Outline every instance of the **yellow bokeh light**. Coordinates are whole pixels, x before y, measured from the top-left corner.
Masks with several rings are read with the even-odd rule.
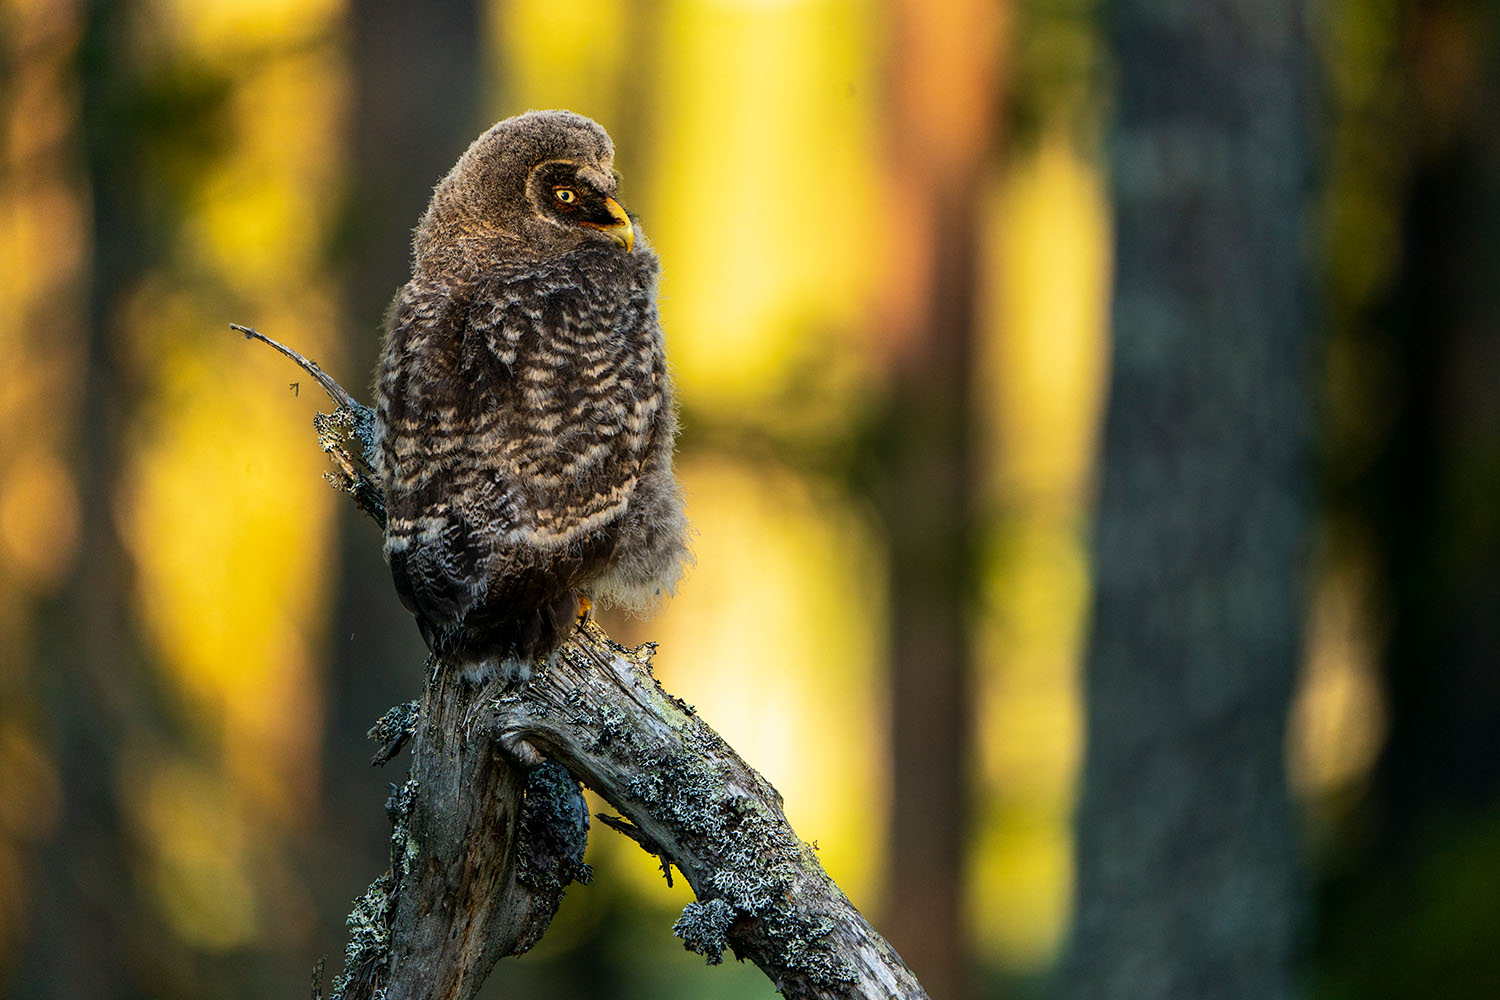
[[[1107,366],[1111,236],[1104,179],[1098,165],[1086,162],[1063,133],[1048,133],[1035,149],[1013,163],[991,209],[991,254],[1004,271],[984,309],[997,333],[982,346],[979,397],[987,407],[995,455],[999,456],[994,492],[1009,498],[1040,492],[1077,505],[1093,465]]]
[[[236,90],[229,115],[234,130],[234,152],[204,165],[201,184],[186,222],[179,255],[195,269],[209,267],[239,295],[252,301],[273,289],[292,290],[319,280],[319,262],[336,203],[328,191],[343,179],[337,173],[344,137],[338,123],[345,109],[341,95],[344,68],[332,47],[317,47],[261,62]],[[286,135],[286,121],[299,119],[304,123],[295,135]],[[324,95],[318,103],[307,102],[308,93]]]
[[[672,3],[662,22],[669,33],[655,68],[656,86],[682,97],[659,107],[653,129],[656,142],[644,222],[664,261],[661,308],[687,403],[725,409],[763,404],[785,388],[785,379],[827,352],[830,337],[841,351],[858,351],[859,341],[836,339],[861,327],[871,282],[871,247],[899,235],[881,229],[884,214],[878,200],[867,97],[873,78],[867,11],[855,3],[827,1],[793,6],[753,7]]]
[[[986,956],[1016,970],[1041,969],[1055,958],[1070,918],[1073,889],[1073,838],[1066,811],[1052,812],[1024,809],[1014,813],[992,809],[981,816],[970,852],[976,860],[970,880],[981,890],[971,893],[968,917],[970,926],[978,930],[978,942]]]
[[[1367,775],[1385,741],[1386,715],[1377,666],[1376,631],[1370,612],[1369,580],[1352,565],[1326,570],[1319,579],[1308,625],[1303,675],[1293,705],[1288,733],[1288,769],[1291,786],[1305,799],[1345,789]]]
[[[703,458],[689,462],[683,472],[699,563],[650,633],[662,643],[657,670],[667,687],[688,701],[783,794],[787,815],[802,837],[819,842],[823,863],[856,902],[871,900],[880,848],[869,817],[880,815],[886,799],[880,665],[882,642],[883,577],[874,558],[868,524],[832,496],[817,493],[791,474]]]
[[[219,775],[213,769],[193,766],[179,759],[132,760],[126,764],[137,837],[143,848],[144,873],[163,916],[181,940],[214,952],[242,946],[253,940],[257,932],[255,877],[249,847],[250,824]]]
[[[625,114],[626,78],[649,73],[649,67],[637,64],[634,50],[641,9],[622,0],[577,0],[562,8],[550,0],[492,0],[489,21],[492,27],[492,42],[504,55],[496,64],[506,75],[498,88],[514,105],[496,113],[499,118],[530,109],[565,108],[595,119],[617,134]]]
[[[975,383],[991,461],[985,492],[992,515],[984,616],[977,631],[980,812],[983,819],[971,848],[970,924],[983,954],[1013,969],[1038,969],[1052,960],[1067,933],[1073,880],[1071,814],[1083,750],[1083,717],[1080,678],[1090,595],[1085,515],[1096,454],[1106,369],[1110,231],[1102,174],[1060,132],[1045,134],[1034,148],[1018,154],[988,204],[989,271],[997,276],[983,311],[992,332],[984,339]]]
[[[0,497],[0,978],[8,978],[28,927],[34,923],[30,902],[49,889],[34,878],[41,866],[29,852],[56,833],[64,799],[46,704],[37,696],[37,649],[42,632],[34,613],[68,577],[78,551],[81,498],[67,458],[77,419],[77,394],[86,310],[87,203],[77,148],[78,46],[83,20],[79,3],[56,0],[5,0],[0,5],[0,60],[5,66],[4,100],[0,100],[0,303]]]
[[[127,462],[111,504],[135,567],[135,601],[190,749],[129,748],[126,800],[136,803],[137,835],[145,846],[143,875],[173,932],[191,946],[211,951],[241,947],[279,935],[292,893],[283,890],[281,853],[293,831],[307,822],[319,787],[322,702],[319,653],[327,616],[332,520],[339,498],[321,479],[326,463],[314,445],[310,418],[321,401],[315,387],[284,359],[227,331],[229,321],[252,323],[336,367],[339,284],[323,260],[340,190],[347,69],[337,45],[341,4],[299,0],[269,4],[161,4],[154,42],[161,58],[197,62],[231,81],[219,119],[226,144],[183,169],[183,213],[169,232],[165,254],[137,281],[112,322],[120,359],[143,383],[125,434]]]
[[[325,36],[329,25],[343,12],[346,0],[151,0],[152,19],[157,28],[168,32],[174,49],[184,55],[220,60],[234,60],[263,47],[285,47],[300,40],[314,40]]]
[[[72,566],[78,543],[80,511],[73,478],[55,453],[32,450],[9,460],[0,479],[0,556],[22,584],[35,591],[45,591],[53,587]]]
[[[316,733],[306,729],[308,706],[318,702],[305,630],[321,617],[327,527],[335,497],[321,480],[321,456],[309,446],[309,404],[296,402],[285,389],[286,365],[281,359],[226,336],[227,347],[245,355],[231,362],[226,349],[209,356],[259,378],[234,384],[209,369],[210,358],[182,354],[164,359],[162,409],[147,417],[124,510],[128,540],[139,563],[146,618],[184,692],[200,704],[201,720],[222,728],[227,747],[251,747],[263,757],[251,775],[275,760],[274,777],[264,782],[282,811],[310,791],[300,761],[315,753]]]

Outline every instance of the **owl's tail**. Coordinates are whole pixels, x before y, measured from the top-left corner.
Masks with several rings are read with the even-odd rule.
[[[418,625],[430,650],[459,669],[467,681],[480,684],[496,678],[510,685],[528,682],[535,664],[549,660],[567,638],[578,621],[583,598],[572,591],[530,610],[518,613],[516,608],[504,609],[485,606],[473,608],[459,625],[437,626],[418,615]]]

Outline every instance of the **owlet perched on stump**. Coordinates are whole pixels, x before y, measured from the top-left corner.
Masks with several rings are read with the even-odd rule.
[[[617,200],[612,141],[599,125],[572,112],[544,111],[506,119],[479,136],[438,185],[414,236],[414,272],[393,303],[376,380],[379,470],[388,505],[385,552],[402,603],[414,614],[429,649],[460,667],[469,678],[527,679],[533,662],[554,652],[592,602],[645,612],[673,590],[689,559],[680,489],[672,473],[677,413],[655,304],[658,259]]]

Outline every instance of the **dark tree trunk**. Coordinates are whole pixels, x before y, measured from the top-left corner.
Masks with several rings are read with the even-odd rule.
[[[353,200],[348,217],[355,322],[362,336],[359,343],[371,370],[378,352],[378,328],[386,306],[410,273],[410,236],[438,180],[486,125],[480,110],[482,15],[478,0],[435,0],[417,5],[397,0],[364,0],[351,6],[352,64],[355,74]]]
[[[1500,804],[1500,669],[1500,390],[1500,125],[1494,112],[1500,97],[1500,64],[1482,48],[1500,26],[1500,17],[1476,13],[1465,4],[1423,4],[1409,19],[1416,99],[1410,111],[1419,128],[1414,168],[1405,193],[1402,261],[1386,318],[1400,386],[1392,432],[1360,493],[1387,591],[1390,629],[1383,653],[1390,721],[1389,739],[1377,773],[1385,846],[1404,849],[1434,813],[1482,818]],[[1472,90],[1450,76],[1453,63],[1482,67]]]
[[[1303,249],[1309,152],[1305,123],[1308,68],[1302,6],[1294,0],[1163,5],[1146,0],[1119,0],[1112,9],[1119,85],[1110,157],[1117,211],[1114,361],[1095,540],[1096,593],[1087,671],[1088,751],[1078,822],[1077,918],[1061,994],[1073,998],[1286,998],[1296,994],[1294,970],[1304,892],[1283,757],[1285,721],[1299,664],[1304,537],[1309,521],[1307,350],[1309,314]]]
[[[351,319],[346,361],[335,374],[350,387],[368,386],[381,343],[383,313],[410,271],[410,236],[437,182],[484,125],[479,112],[482,24],[476,0],[449,0],[416,4],[398,0],[368,0],[350,8],[354,102],[351,135],[351,193],[343,217],[341,245]],[[337,887],[329,887],[328,899],[343,902],[351,885],[368,881],[373,859],[384,854],[389,825],[371,803],[380,801],[390,774],[369,768],[363,733],[394,703],[409,698],[426,651],[412,620],[398,602],[378,544],[372,544],[373,527],[344,506],[338,521],[339,565],[325,749],[330,773],[329,806],[335,828],[359,832],[357,851],[346,841],[337,855]],[[331,935],[341,934],[343,913],[328,913]]]
[[[969,810],[968,789],[972,720],[968,709],[971,661],[967,630],[974,536],[971,501],[975,484],[968,365],[972,352],[974,234],[970,200],[966,205],[942,204],[935,250],[938,284],[926,327],[919,332],[927,354],[904,370],[892,398],[892,473],[899,477],[887,499],[890,570],[892,805],[885,922],[894,944],[938,997],[958,997],[965,993],[966,932],[962,926],[963,847]]]
[[[82,132],[92,214],[88,331],[78,412],[55,417],[78,425],[70,466],[83,502],[78,559],[55,600],[38,610],[38,687],[51,727],[52,747],[63,796],[54,837],[41,849],[27,874],[33,902],[28,941],[22,943],[17,998],[74,996],[107,999],[151,996],[157,983],[140,956],[161,929],[141,925],[151,906],[140,898],[122,805],[120,751],[152,726],[146,653],[132,624],[133,564],[119,535],[111,502],[124,465],[124,436],[132,391],[119,349],[117,321],[123,300],[155,254],[144,219],[145,161],[151,138],[140,131],[142,91],[120,54],[128,48],[128,11],[111,4],[87,4],[79,51]],[[160,948],[157,956],[165,963],[171,948]]]
[[[977,282],[984,169],[998,142],[994,121],[1001,31],[1000,2],[980,0],[945,5],[916,0],[894,0],[892,34],[902,40],[890,56],[887,132],[900,231],[889,234],[898,264],[884,309],[893,375],[883,443],[881,501],[888,548],[890,583],[892,805],[884,923],[893,943],[934,996],[956,999],[967,994],[967,942],[962,906],[971,750],[969,615],[974,588],[976,449],[972,406]]]
[[[1348,307],[1347,327],[1339,329],[1347,429],[1331,436],[1329,459],[1332,514],[1370,568],[1376,608],[1377,662],[1385,687],[1387,739],[1368,786],[1332,831],[1338,862],[1323,891],[1321,971],[1346,993],[1379,1000],[1421,994],[1459,998],[1491,997],[1500,992],[1500,956],[1495,947],[1500,912],[1500,757],[1495,748],[1500,726],[1500,353],[1500,121],[1500,66],[1494,46],[1500,15],[1493,4],[1412,2],[1390,26],[1392,59],[1376,95],[1361,93],[1340,111],[1358,149],[1400,135],[1408,144],[1386,163],[1346,158],[1340,191],[1382,191],[1378,208],[1400,223],[1390,284]],[[1355,260],[1363,247],[1337,248]]]

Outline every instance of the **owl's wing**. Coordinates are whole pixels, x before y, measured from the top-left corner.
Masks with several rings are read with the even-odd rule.
[[[621,283],[594,278],[574,259],[564,258],[569,262],[516,275],[497,275],[470,308],[466,326],[465,364],[493,393],[493,410],[503,431],[493,442],[516,490],[517,507],[501,542],[530,549],[553,550],[572,546],[615,519],[627,508],[640,476],[662,400],[660,370],[663,363],[654,312],[633,299]]]
[[[466,469],[478,413],[468,400],[456,348],[463,341],[464,304],[443,287],[413,281],[403,288],[393,307],[376,388],[380,473],[386,489],[387,521],[385,549],[399,597],[428,632],[429,625],[444,627],[460,622],[483,585],[475,519],[481,499],[468,487],[472,469]]]
[[[612,333],[614,322],[584,290],[553,279],[500,276],[468,297],[413,282],[403,291],[393,315],[377,398],[383,430],[381,454],[388,491],[387,555],[403,602],[430,626],[498,627],[501,622],[526,618],[598,573],[615,546],[614,525],[636,485],[645,438],[600,417],[620,406],[620,387],[579,377],[587,366],[629,371],[630,346]]]

